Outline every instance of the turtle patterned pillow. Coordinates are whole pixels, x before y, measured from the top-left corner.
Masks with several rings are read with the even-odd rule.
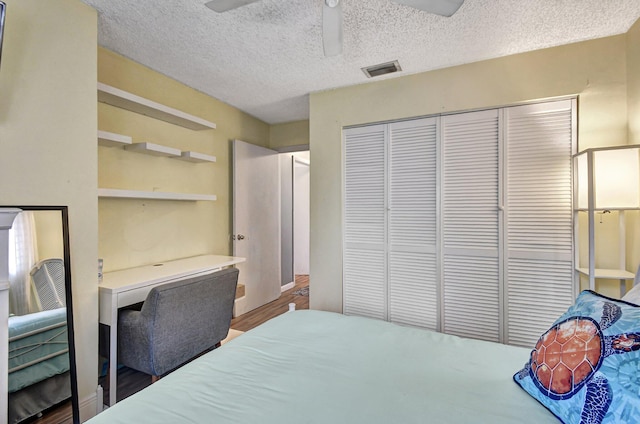
[[[514,375],[513,380],[566,424],[632,423],[637,421],[640,416],[640,306],[602,296],[592,291],[583,291],[572,306],[540,337],[523,369]]]

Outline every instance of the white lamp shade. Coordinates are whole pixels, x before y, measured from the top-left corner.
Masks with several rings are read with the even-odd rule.
[[[640,180],[639,157],[639,148],[631,149],[605,150],[594,152],[595,204],[596,209],[607,208],[636,208],[640,206],[640,195],[639,184]]]
[[[590,149],[579,154],[575,158],[575,169],[578,187],[577,194],[578,209],[588,209],[588,156],[592,154],[592,161],[594,181],[594,195],[595,203],[594,208],[598,210],[607,209],[629,209],[640,208],[640,146],[631,146],[623,148],[603,149]]]

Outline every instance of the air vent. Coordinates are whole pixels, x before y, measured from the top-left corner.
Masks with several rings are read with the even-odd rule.
[[[375,77],[391,73],[397,72],[402,70],[397,60],[394,61],[380,64],[367,67],[361,69],[367,76],[369,78]]]

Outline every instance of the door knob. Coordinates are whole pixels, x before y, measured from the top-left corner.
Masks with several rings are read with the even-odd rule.
[[[238,234],[237,236],[237,240],[244,240],[245,238],[245,236],[241,234]]]

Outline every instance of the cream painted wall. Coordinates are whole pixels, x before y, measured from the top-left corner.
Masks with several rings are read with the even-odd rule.
[[[98,298],[96,260],[97,256],[97,208],[96,177],[97,173],[95,136],[97,124],[96,83],[97,18],[95,10],[76,0],[58,0],[54,2],[35,0],[8,0],[0,80],[0,203],[7,205],[64,205],[69,206],[71,261],[70,269],[73,281],[73,294],[79,394],[81,402],[95,394],[97,379],[97,344]]]
[[[309,120],[303,120],[286,123],[272,125],[270,129],[270,135],[269,148],[276,149],[285,147],[309,145]]]
[[[313,309],[342,311],[342,151],[341,128],[346,126],[442,113],[500,106],[564,96],[579,95],[579,149],[605,145],[626,144],[627,134],[626,35],[621,35],[434,71],[312,94],[310,98],[310,144],[314,166],[311,175],[311,274],[312,295],[309,302]]]
[[[640,20],[638,20],[627,33],[627,44],[628,106],[628,140],[629,144],[640,144]],[[627,251],[626,261],[628,270],[635,271],[640,264],[640,212],[636,211],[630,211],[626,213],[627,233]]]
[[[99,256],[104,259],[104,272],[167,260],[209,253],[231,254],[230,141],[234,138],[267,147],[269,142],[269,125],[230,106],[106,49],[98,48],[98,77],[99,81],[217,123],[217,130],[194,131],[101,103],[98,104],[98,129],[131,136],[134,142],[146,141],[184,150],[192,150],[217,157],[217,162],[196,164],[127,151],[121,148],[98,147],[98,187],[208,194],[217,194],[217,201],[186,202],[153,200],[99,199]]]
[[[631,28],[626,35],[627,37],[627,71],[628,79],[627,83],[628,97],[628,111],[629,123],[628,128],[629,132],[628,137],[629,144],[640,144],[640,20],[638,20]]]
[[[42,260],[50,258],[63,258],[64,252],[63,246],[62,221],[61,211],[35,211],[34,217],[37,239],[38,260]]]

